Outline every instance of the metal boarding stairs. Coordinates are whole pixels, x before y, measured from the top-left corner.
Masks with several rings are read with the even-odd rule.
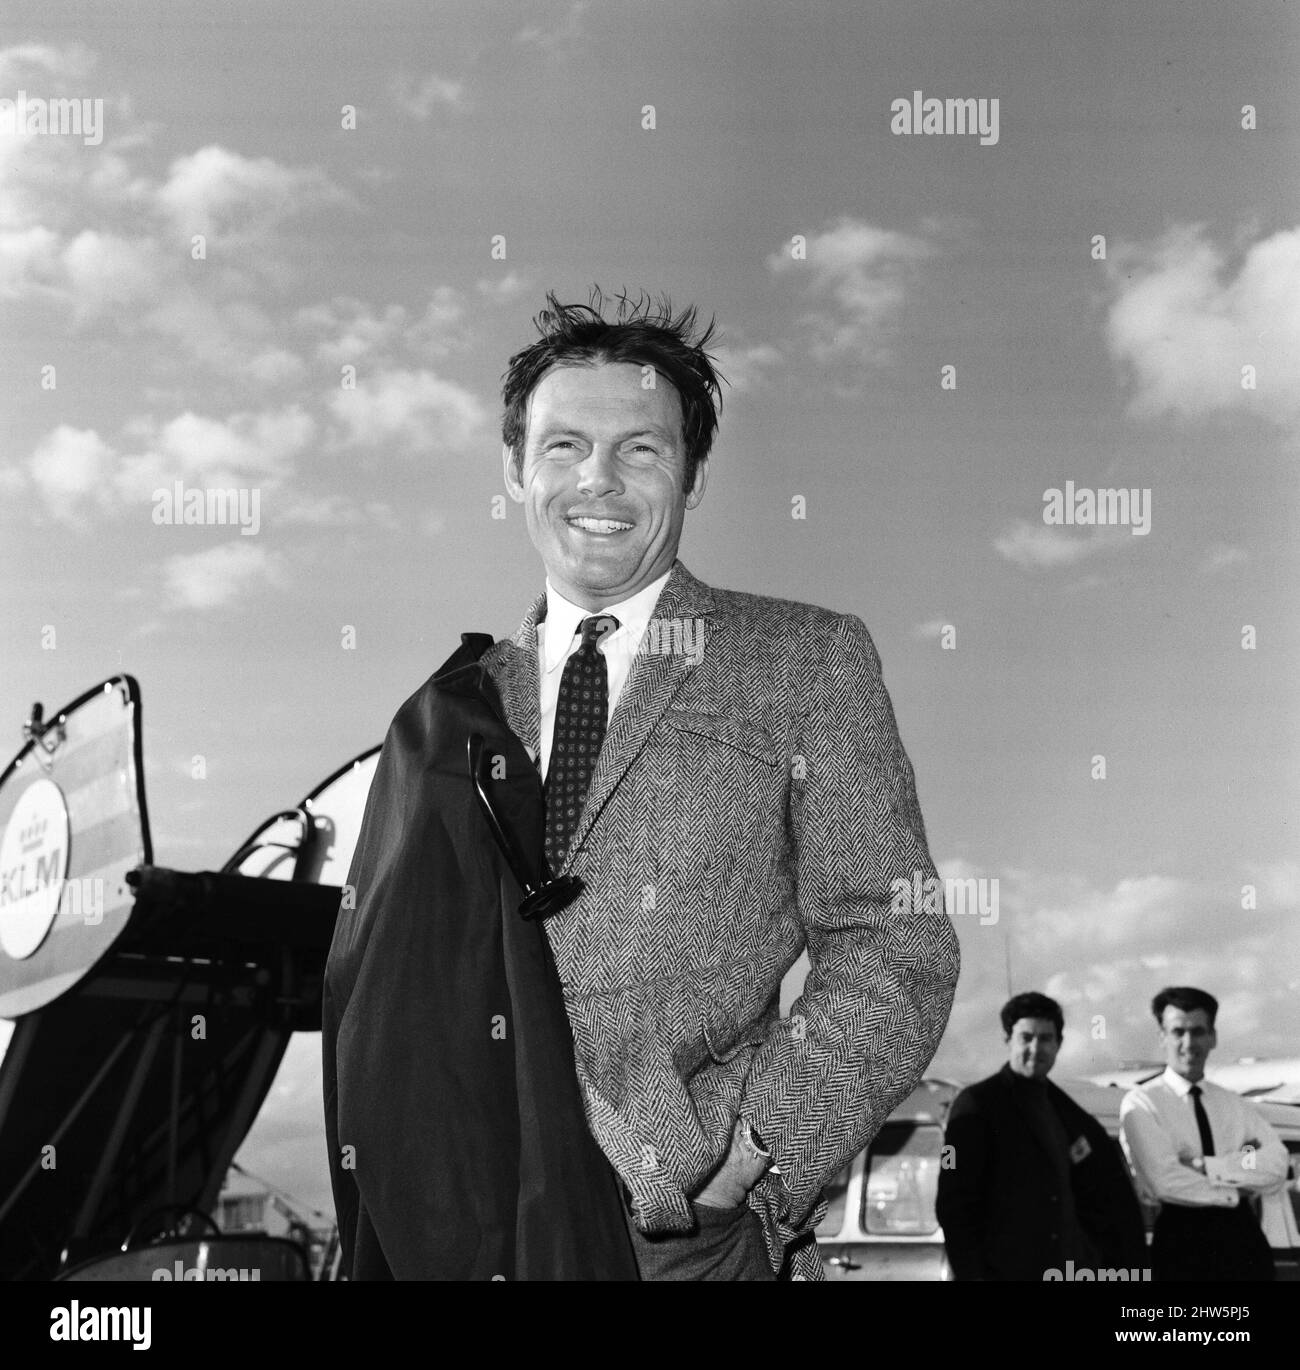
[[[153,866],[142,762],[140,691],[133,677],[118,674],[84,694],[48,721],[35,706],[22,748],[0,776],[0,1016],[16,1022],[0,1071],[0,1279],[310,1278],[304,1247],[282,1238],[221,1234],[210,1216],[227,1171],[269,1089],[293,1032],[319,1030],[323,967],[379,748],[370,749],[334,773],[297,806],[264,821],[219,872],[185,872]]]

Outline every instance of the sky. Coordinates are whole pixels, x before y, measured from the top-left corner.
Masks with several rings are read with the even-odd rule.
[[[518,507],[501,496],[499,377],[549,291],[584,301],[590,285],[667,293],[717,318],[726,395],[706,500],[686,520],[681,559],[704,582],[824,605],[862,617],[877,643],[940,872],[984,893],[987,912],[956,914],[965,967],[934,1073],[977,1079],[1003,1057],[996,1011],[1011,988],[1054,994],[1068,1019],[1058,1074],[1089,1074],[1156,1051],[1148,1000],[1164,983],[1200,983],[1220,997],[1220,1059],[1300,1050],[1300,854],[1297,850],[1297,440],[1300,435],[1300,20],[1286,3],[811,3],[460,3],[58,4],[0,27],[0,95],[101,100],[96,131],[19,134],[0,123],[0,715],[15,750],[32,700],[52,711],[110,674],[129,671],[142,685],[146,779],[157,863],[187,870],[218,868],[251,830],[382,736],[394,711],[471,630],[509,634],[544,581]],[[318,1036],[298,1038],[240,1160],[309,1204],[329,1207],[319,1103]],[[157,523],[177,483],[245,494],[248,528]],[[896,131],[915,94],[997,112],[996,134]],[[1045,523],[1049,491],[1136,491],[1107,525]]]

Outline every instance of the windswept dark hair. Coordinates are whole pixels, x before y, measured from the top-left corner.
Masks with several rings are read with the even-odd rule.
[[[1214,1027],[1218,1006],[1218,1000],[1207,992],[1194,987],[1184,986],[1171,986],[1163,989],[1154,997],[1151,1007],[1156,1020],[1163,1028],[1163,1014],[1165,1007],[1171,1006],[1186,1013],[1191,1013],[1199,1009],[1206,1012],[1210,1028]]]
[[[516,474],[521,472],[529,395],[545,375],[556,366],[625,363],[648,366],[674,386],[681,402],[685,451],[684,490],[691,490],[698,463],[708,455],[716,432],[721,405],[720,376],[706,350],[716,333],[713,319],[697,334],[697,311],[693,305],[675,314],[667,295],[655,298],[643,293],[632,299],[625,290],[610,297],[593,285],[587,304],[562,304],[552,291],[546,294],[546,307],[533,318],[540,338],[511,357],[503,379],[503,441],[512,452]]]
[[[1004,1034],[1009,1036],[1015,1023],[1021,1019],[1048,1019],[1054,1023],[1059,1037],[1063,1036],[1064,1019],[1061,1007],[1057,1001],[1039,992],[1026,992],[1012,997],[999,1012]]]

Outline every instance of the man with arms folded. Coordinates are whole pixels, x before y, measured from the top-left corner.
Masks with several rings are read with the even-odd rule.
[[[1286,1182],[1287,1156],[1283,1143],[1256,1108],[1236,1094],[1204,1079],[1206,1059],[1217,1043],[1215,1024],[1218,1001],[1206,992],[1189,986],[1163,989],[1152,1002],[1167,1065],[1162,1075],[1129,1092],[1121,1106],[1121,1133],[1124,1149],[1144,1195],[1162,1206],[1155,1225],[1151,1256],[1156,1281],[1271,1281],[1275,1274],[1269,1246],[1261,1230],[1253,1197],[1279,1190]]]

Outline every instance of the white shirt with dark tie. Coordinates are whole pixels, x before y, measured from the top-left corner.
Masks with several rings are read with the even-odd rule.
[[[553,741],[558,695],[564,667],[570,655],[580,647],[579,624],[593,613],[570,602],[548,580],[546,584],[547,611],[545,619],[538,624],[540,757],[538,763],[543,780],[547,774]],[[607,725],[628,678],[634,658],[671,571],[667,572],[622,602],[608,606],[598,612],[618,618],[619,628],[602,636],[597,648],[606,658],[608,677],[608,700]]]
[[[1198,1082],[1222,1178],[1213,1180],[1184,1162],[1204,1155],[1189,1082],[1168,1067],[1161,1076],[1128,1092],[1120,1107],[1121,1142],[1144,1199],[1193,1207],[1237,1207],[1240,1188],[1269,1192],[1285,1183],[1288,1170],[1287,1150],[1272,1127],[1253,1105],[1233,1092],[1204,1079]]]

